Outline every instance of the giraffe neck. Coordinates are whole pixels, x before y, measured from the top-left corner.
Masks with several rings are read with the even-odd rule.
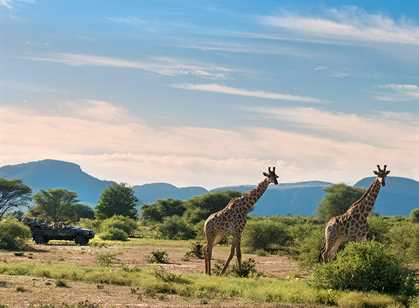
[[[247,198],[249,202],[248,202],[246,207],[244,209],[248,212],[253,209],[253,208],[255,204],[258,200],[264,193],[267,189],[270,183],[270,182],[267,178],[260,182],[257,186],[257,187],[250,191],[244,194],[244,198]]]
[[[368,215],[372,210],[379,192],[381,187],[381,183],[378,178],[370,185],[368,189],[355,206],[359,208],[361,213],[361,214]]]

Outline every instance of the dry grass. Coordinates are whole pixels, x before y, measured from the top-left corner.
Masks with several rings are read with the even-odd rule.
[[[0,272],[7,275],[0,275],[0,298],[2,304],[7,304],[11,307],[22,307],[31,304],[41,306],[47,304],[63,307],[63,303],[75,307],[96,307],[94,306],[139,305],[143,307],[187,307],[191,306],[220,307],[253,307],[257,305],[263,307],[290,307],[282,303],[292,303],[292,306],[311,307],[320,307],[331,304],[347,305],[356,307],[358,302],[364,306],[397,305],[396,301],[388,296],[377,294],[367,294],[356,292],[338,292],[314,289],[308,286],[304,278],[307,273],[300,271],[296,263],[287,257],[275,256],[259,256],[247,254],[243,258],[255,258],[258,271],[262,271],[267,277],[246,279],[227,277],[208,277],[202,274],[203,260],[193,259],[184,262],[183,258],[191,243],[186,241],[170,241],[140,240],[136,239],[128,242],[100,242],[88,247],[81,247],[63,242],[54,242],[50,245],[36,245],[37,251],[27,252],[22,256],[17,256],[10,252],[0,251]],[[171,264],[158,265],[159,270],[155,271],[156,265],[147,265],[147,258],[156,247],[167,251]],[[97,256],[104,253],[117,255],[118,262],[107,267],[97,266]],[[229,247],[217,247],[214,262],[222,262],[228,253]]]

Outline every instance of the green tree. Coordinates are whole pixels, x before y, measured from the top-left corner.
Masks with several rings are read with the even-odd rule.
[[[150,205],[144,205],[141,210],[141,217],[144,222],[162,222],[166,217],[177,216],[182,216],[186,209],[185,204],[184,206],[184,201],[171,199],[167,199],[165,200],[157,200],[154,204]]]
[[[326,194],[320,202],[319,206],[317,209],[318,215],[320,220],[324,221],[328,221],[332,217],[343,214],[353,203],[361,197],[365,190],[359,188],[355,188],[344,184],[337,184],[327,187],[325,190]]]
[[[30,216],[36,217],[49,222],[58,223],[71,223],[78,222],[82,218],[91,218],[94,212],[88,207],[79,203],[76,192],[74,192],[63,189],[50,189],[48,190],[42,190],[34,196],[35,206],[30,212]]]
[[[2,219],[5,214],[13,210],[17,210],[23,207],[27,207],[30,205],[32,189],[19,180],[8,180],[0,177],[0,219]]]
[[[410,214],[410,218],[413,223],[419,223],[419,208],[416,208],[412,209],[412,210]]]
[[[239,197],[241,193],[233,191],[228,191],[224,192],[211,192],[201,196],[197,196],[193,198],[186,202],[186,210],[184,214],[187,221],[193,224],[199,223],[201,221],[207,219],[209,215],[222,209],[228,204],[231,199]]]
[[[97,206],[96,207],[96,214],[99,219],[104,219],[109,218],[115,215],[120,215],[130,217],[135,219],[137,215],[136,207],[138,200],[135,196],[134,190],[130,187],[125,184],[118,184],[114,183],[103,191],[101,195]]]
[[[173,217],[168,217],[159,225],[158,229],[161,235],[165,239],[171,239],[184,240],[191,239],[195,238],[196,234],[194,228],[189,224],[182,218],[178,216],[171,216]]]

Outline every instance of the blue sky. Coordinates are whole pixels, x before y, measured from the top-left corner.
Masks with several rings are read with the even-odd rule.
[[[70,160],[81,164],[84,169],[98,176],[136,184],[147,182],[166,181],[179,185],[203,185],[208,187],[259,181],[262,170],[269,164],[277,165],[282,182],[317,179],[350,183],[370,174],[376,163],[387,163],[395,175],[419,179],[419,4],[413,1],[245,1],[79,1],[0,0],[0,141],[2,145],[0,164],[48,158]]]

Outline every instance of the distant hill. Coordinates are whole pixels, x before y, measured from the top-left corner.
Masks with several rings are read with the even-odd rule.
[[[50,160],[43,160],[20,164],[0,167],[0,176],[9,179],[21,179],[36,192],[41,189],[58,188],[63,188],[77,192],[81,201],[92,206],[96,204],[102,191],[114,182],[98,179],[86,173],[76,164],[64,161]],[[271,186],[258,202],[252,214],[265,216],[276,215],[313,215],[321,199],[324,195],[324,189],[332,183],[317,181],[309,181],[296,183],[286,183],[275,186]],[[374,212],[385,215],[408,215],[412,208],[419,207],[419,182],[411,179],[396,177],[388,177],[386,186],[381,191]],[[186,200],[198,195],[204,194],[208,192],[205,188],[197,186],[187,187],[179,187],[166,183],[153,183],[149,184],[139,185],[133,187],[138,198],[143,203],[150,204],[157,200],[171,198],[175,199]],[[230,190],[242,192],[247,191],[255,187],[254,185],[243,185],[239,186],[229,186],[216,188],[210,191],[223,191]],[[370,177],[361,180],[354,185],[357,187],[368,187],[374,178]]]
[[[411,179],[399,177],[388,177],[386,180],[386,186],[381,188],[381,189],[374,208],[374,212],[384,215],[409,215],[411,210],[419,207],[419,182]],[[367,177],[357,182],[354,186],[357,187],[368,188],[375,178],[373,177]]]
[[[205,188],[201,187],[182,187],[180,188],[170,184],[166,183],[153,183],[151,184],[146,184],[133,187],[137,196],[141,202],[147,204],[152,203],[160,199],[170,199],[186,200],[198,195],[204,194],[208,192]]]
[[[286,183],[275,186],[270,186],[269,188],[257,203],[255,208],[251,214],[259,216],[284,215],[314,215],[317,207],[324,194],[324,190],[327,186],[332,185],[331,183],[318,181],[306,181],[308,182],[290,183]],[[250,185],[244,186],[234,186],[217,188],[212,191],[223,191],[230,190],[242,192],[247,191],[255,187]]]
[[[102,181],[86,173],[76,164],[63,161],[53,160],[44,160],[14,165],[0,167],[0,177],[11,179],[21,179],[27,185],[31,187],[34,193],[42,189],[59,188],[64,188],[78,193],[79,200],[90,205],[95,205],[102,191],[113,183],[110,181]]]

